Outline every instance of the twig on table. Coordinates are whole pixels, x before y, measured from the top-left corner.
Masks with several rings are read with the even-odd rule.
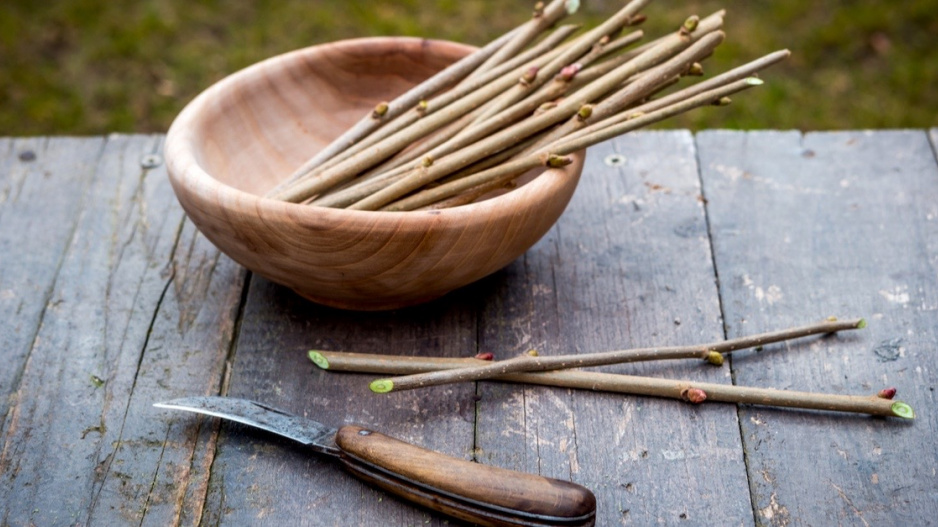
[[[384,393],[452,383],[476,381],[510,373],[542,371],[596,366],[641,361],[694,358],[708,360],[711,352],[724,353],[812,335],[864,328],[866,324],[863,318],[843,321],[826,321],[801,327],[737,338],[701,345],[630,349],[577,355],[565,355],[546,357],[523,356],[477,367],[410,375],[395,378],[379,379],[372,382],[369,387],[377,393]]]
[[[915,413],[907,403],[891,400],[895,393],[894,387],[882,390],[875,396],[840,395],[759,388],[701,382],[583,371],[547,371],[543,372],[514,373],[493,377],[495,381],[569,388],[678,399],[697,404],[708,401],[848,412],[913,419]],[[325,351],[309,351],[309,357],[320,368],[331,371],[397,375],[405,375],[488,365],[492,361],[467,358],[408,357]]]
[[[762,84],[761,80],[749,78],[707,92],[656,111],[641,115],[636,115],[624,122],[604,127],[602,122],[584,129],[582,134],[570,140],[562,139],[537,151],[522,155],[515,159],[460,179],[418,192],[412,195],[389,204],[381,209],[387,211],[406,211],[428,206],[470,190],[482,188],[486,191],[496,189],[529,170],[545,165],[550,156],[566,156],[592,145],[663,120],[698,107],[710,104],[724,96]]]

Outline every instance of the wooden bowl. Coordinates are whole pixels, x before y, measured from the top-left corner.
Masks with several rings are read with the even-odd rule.
[[[314,302],[347,309],[366,310],[392,309],[431,300],[498,270],[519,256],[547,232],[564,210],[577,185],[585,155],[580,151],[568,167],[548,170],[517,189],[477,203],[438,211],[398,212],[350,211],[281,202],[261,196],[382,100],[388,100],[475,49],[458,43],[410,38],[369,38],[343,41],[302,49],[265,60],[221,80],[194,99],[180,114],[169,129],[164,150],[170,178],[178,200],[198,229],[224,253],[255,273],[289,287]]]

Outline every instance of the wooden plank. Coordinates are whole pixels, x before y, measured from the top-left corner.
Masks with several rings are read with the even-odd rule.
[[[796,132],[710,132],[699,133],[697,140],[728,337],[804,323],[831,315],[868,317],[869,330],[735,354],[732,367],[738,384],[869,395],[890,384],[899,388],[899,396],[918,410],[915,422],[831,414],[741,407],[740,417],[757,522],[766,525],[920,525],[932,522],[938,513],[935,472],[938,456],[934,434],[937,427],[935,387],[938,379],[932,356],[938,342],[934,315],[938,309],[938,169],[925,133],[918,131],[847,132],[800,134]]]
[[[427,356],[470,356],[475,353],[475,311],[486,294],[474,285],[432,303],[410,309],[381,313],[358,313],[327,309],[303,300],[285,288],[256,277],[251,282],[232,370],[228,395],[253,399],[334,426],[357,422],[406,441],[465,459],[472,457],[475,403],[472,385],[379,395],[371,393],[367,386],[373,375],[328,373],[314,367],[307,358],[308,349],[322,349]],[[204,522],[213,525],[279,524],[340,525],[442,525],[446,519],[405,504],[357,481],[329,459],[315,455],[288,441],[233,426],[225,428],[214,464]]]
[[[482,315],[481,348],[503,358],[536,349],[543,355],[608,350],[639,346],[700,343],[722,338],[720,315],[692,137],[687,131],[635,133],[591,149],[582,181],[568,210],[547,237],[503,273],[500,288]],[[484,383],[480,386],[479,459],[483,462],[575,481],[592,489],[598,498],[598,525],[677,523],[684,521],[702,525],[752,524],[752,517],[735,408],[718,404],[695,407],[674,401],[558,389]],[[728,371],[694,361],[608,367],[604,370],[730,383]],[[604,160],[617,154],[622,165],[609,167]]]
[[[155,136],[111,136],[106,140],[77,140],[50,144],[48,152],[63,161],[49,173],[51,178],[66,181],[74,175],[74,161],[94,153],[92,177],[86,179],[80,192],[69,192],[69,199],[80,203],[80,213],[70,227],[72,232],[26,365],[4,431],[0,469],[2,492],[6,500],[3,525],[114,524],[172,524],[199,514],[207,480],[206,456],[196,451],[199,430],[183,424],[167,428],[170,417],[161,417],[150,405],[155,401],[184,394],[217,392],[233,329],[232,317],[240,299],[243,271],[224,259],[189,227],[183,229],[183,216],[162,169],[142,170],[139,159],[158,150],[162,138]],[[38,211],[32,211],[32,221],[46,218]]]
[[[10,404],[45,312],[64,252],[73,234],[75,220],[81,209],[84,191],[90,181],[103,144],[101,139],[81,140],[37,137],[6,140],[0,186],[0,252],[4,261],[0,268],[0,319],[5,321],[0,332],[0,353],[4,366],[0,371],[0,433],[5,429]]]

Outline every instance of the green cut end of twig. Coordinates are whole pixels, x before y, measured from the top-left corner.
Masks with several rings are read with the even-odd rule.
[[[565,4],[566,9],[567,13],[571,15],[577,12],[580,6],[580,0],[567,0]]]
[[[867,327],[867,324],[866,320],[861,318],[858,322],[856,326],[856,329],[863,329]]]
[[[393,391],[394,384],[391,379],[378,379],[370,383],[369,387],[373,392],[378,393],[387,393]]]
[[[898,401],[892,404],[891,409],[895,416],[907,419],[914,419],[914,412],[911,406],[901,401]]]
[[[318,351],[310,350],[308,354],[309,359],[317,366],[322,369],[329,369],[329,363],[327,359],[323,354]]]
[[[748,77],[745,82],[749,85],[752,86],[756,86],[763,85],[764,81],[761,79],[757,77]]]

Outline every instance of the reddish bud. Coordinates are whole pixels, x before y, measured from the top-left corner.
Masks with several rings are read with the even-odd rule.
[[[882,389],[882,390],[878,392],[877,396],[884,399],[891,400],[894,398],[897,392],[897,389],[893,387]]]
[[[697,388],[685,388],[681,393],[681,398],[686,401],[694,404],[698,404],[703,403],[707,399],[707,395],[705,391],[701,389]]]
[[[578,72],[582,69],[582,65],[578,63],[574,63],[567,66],[562,69],[559,74],[560,78],[565,81],[569,81],[573,79]]]
[[[476,354],[474,358],[479,360],[483,360],[490,361],[494,360],[494,354],[491,352],[483,352],[483,353]]]

